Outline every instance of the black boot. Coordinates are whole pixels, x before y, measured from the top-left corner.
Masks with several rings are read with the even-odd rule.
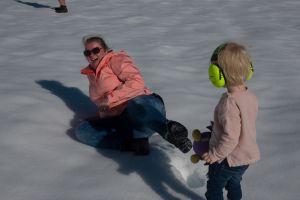
[[[136,138],[138,139],[131,138],[133,139],[129,139],[123,142],[120,147],[120,151],[130,151],[134,152],[135,155],[148,155],[150,151],[149,149],[149,145],[148,138]]]
[[[174,121],[168,121],[166,125],[166,132],[162,135],[164,139],[165,139],[169,142],[174,145],[184,153],[185,153],[189,152],[192,147],[192,142],[189,140],[188,135],[188,131],[183,125],[178,122]]]
[[[67,7],[63,5],[62,5],[59,7],[54,8],[56,13],[67,13],[68,11]]]

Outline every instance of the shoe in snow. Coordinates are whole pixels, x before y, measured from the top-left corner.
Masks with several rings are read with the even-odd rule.
[[[166,125],[167,126],[167,130],[164,136],[163,137],[168,141],[174,145],[184,153],[185,153],[189,152],[192,147],[192,143],[188,137],[188,131],[183,125],[178,122],[174,121],[168,121]]]
[[[67,7],[62,5],[59,7],[54,8],[56,13],[67,13],[68,11]]]

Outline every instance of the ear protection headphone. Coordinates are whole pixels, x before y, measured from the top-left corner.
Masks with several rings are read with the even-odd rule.
[[[224,87],[226,83],[226,79],[224,75],[223,70],[219,67],[218,62],[218,56],[220,53],[220,52],[224,50],[227,44],[226,43],[219,45],[214,51],[210,60],[211,64],[209,68],[208,69],[209,78],[211,82],[215,87],[219,88]],[[252,63],[250,61],[249,71],[248,75],[246,78],[247,81],[252,79],[253,74],[254,70]]]

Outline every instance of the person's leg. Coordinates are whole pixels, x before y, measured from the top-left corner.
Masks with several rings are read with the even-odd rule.
[[[230,166],[230,170],[232,170],[234,174],[233,175],[229,181],[227,183],[225,187],[228,193],[227,194],[228,199],[233,200],[241,200],[242,198],[242,193],[241,184],[242,176],[245,172],[248,167],[248,165],[243,165],[245,166],[231,167]]]
[[[87,145],[92,146],[98,148],[98,147],[103,148],[108,148],[119,149],[121,144],[125,140],[127,136],[127,132],[125,131],[121,133],[119,123],[117,118],[113,118],[109,119],[100,119],[89,121],[85,121],[78,125],[78,126],[75,130],[75,136],[78,141]]]
[[[189,151],[192,146],[191,142],[188,138],[188,132],[186,128],[181,124],[177,122],[168,120],[166,117],[166,113],[165,109],[164,104],[160,96],[156,95],[139,96],[129,101],[126,109],[124,112],[123,116],[128,119],[134,128],[133,131],[133,138],[145,138],[149,137],[156,132],[169,142],[173,144],[183,152],[185,153]]]
[[[154,95],[145,95],[143,96],[139,96],[129,101],[127,106],[123,113],[122,112],[121,118],[126,118],[133,128],[134,126],[133,138],[142,138],[149,137],[156,132],[160,133],[165,131],[165,125],[167,122],[165,108],[163,102]]]
[[[209,166],[208,177],[207,186],[207,190],[205,194],[207,200],[223,200],[223,190],[225,187],[225,186],[232,176],[232,174],[231,173],[227,171],[225,166],[227,161],[226,160],[222,161],[224,162],[218,163],[217,162],[210,165]]]
[[[123,125],[130,129],[131,134],[131,138],[127,138],[121,146],[121,151],[132,151],[138,155],[148,155],[150,150],[149,149],[149,145],[148,138],[156,132],[155,130],[160,130],[165,123],[165,111],[164,106],[162,101],[155,97],[151,95],[152,96],[140,96],[133,99],[129,101],[127,107],[120,116]]]
[[[58,0],[58,1],[60,5],[59,7],[54,8],[57,13],[67,13],[68,11],[65,1],[66,0]]]
[[[65,0],[58,0],[58,1],[61,7],[62,6],[66,6]]]

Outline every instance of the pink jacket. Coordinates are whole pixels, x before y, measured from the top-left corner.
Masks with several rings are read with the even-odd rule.
[[[124,51],[119,52],[115,52],[111,51],[105,55],[99,64],[97,68],[95,73],[88,66],[81,70],[81,73],[87,75],[89,82],[89,94],[92,101],[98,106],[98,100],[102,98],[106,94],[108,98],[108,102],[110,109],[105,112],[98,112],[101,118],[116,116],[120,114],[125,108],[128,100],[140,95],[148,95],[152,94],[152,91],[145,87],[143,78],[142,77],[132,58]]]
[[[255,95],[247,89],[246,91],[233,93],[224,93],[215,109],[214,118],[214,123],[212,135],[210,141],[210,146],[209,155],[213,161],[217,161],[220,162],[226,158],[228,162],[229,166],[239,166],[254,163],[260,159],[260,155],[259,148],[256,142],[256,118],[258,110],[258,102]]]

